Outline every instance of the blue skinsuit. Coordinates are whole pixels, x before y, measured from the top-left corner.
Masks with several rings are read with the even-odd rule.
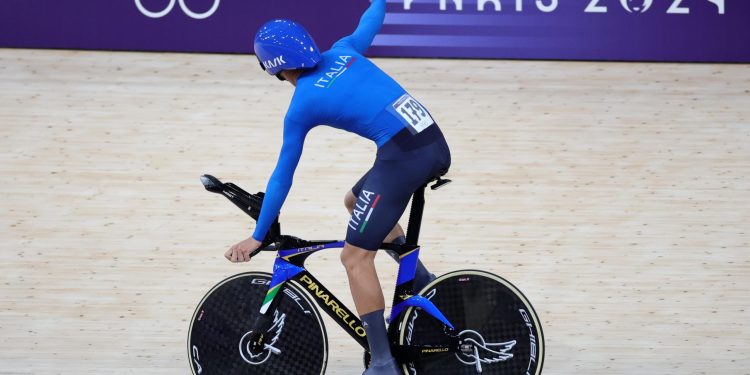
[[[374,0],[361,19],[359,26],[353,34],[336,42],[330,50],[322,54],[322,59],[316,67],[305,71],[298,79],[294,95],[284,121],[283,143],[277,164],[268,184],[261,212],[253,237],[259,241],[263,240],[284,202],[292,185],[293,174],[301,157],[305,137],[312,128],[319,125],[326,125],[351,132],[371,140],[377,144],[379,150],[398,133],[405,129],[404,119],[388,109],[407,92],[395,81],[362,55],[369,47],[384,22],[386,7],[386,0]]]

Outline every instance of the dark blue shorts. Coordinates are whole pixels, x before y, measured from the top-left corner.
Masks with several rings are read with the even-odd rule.
[[[368,250],[377,250],[385,238],[394,227],[405,210],[413,193],[432,178],[446,173],[451,163],[450,151],[441,131],[435,124],[414,135],[406,129],[398,133],[390,140],[378,149],[373,167],[353,186],[352,191],[357,198],[348,226],[346,239],[347,243]]]

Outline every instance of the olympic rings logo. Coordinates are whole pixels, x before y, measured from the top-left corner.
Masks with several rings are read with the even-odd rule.
[[[207,11],[203,13],[198,13],[194,12],[186,5],[185,0],[169,0],[169,4],[162,11],[154,12],[149,10],[144,7],[141,0],[135,0],[135,3],[140,12],[144,15],[151,18],[162,18],[171,12],[177,2],[179,2],[180,7],[185,14],[194,19],[202,20],[212,16],[217,10],[220,4],[220,0],[215,0],[211,8]]]

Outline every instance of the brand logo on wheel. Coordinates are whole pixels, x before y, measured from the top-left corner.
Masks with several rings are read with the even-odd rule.
[[[280,355],[281,351],[276,346],[284,327],[286,318],[286,314],[279,314],[278,310],[274,312],[274,320],[272,325],[265,334],[260,337],[266,341],[263,350],[257,353],[253,353],[252,348],[254,343],[252,339],[252,331],[247,332],[241,339],[239,343],[239,349],[242,359],[247,363],[253,365],[260,365],[264,363],[270,358],[271,354]]]
[[[381,195],[363,189],[360,194],[353,210],[349,225],[350,228],[360,233],[364,233],[367,227],[374,209],[376,208],[381,198]]]
[[[199,349],[196,345],[192,345],[192,359],[196,367],[197,373],[200,374],[203,372],[203,369],[199,361],[200,361]]]
[[[482,365],[508,361],[515,356],[510,352],[517,344],[517,340],[499,343],[487,343],[481,334],[473,330],[464,330],[459,334],[462,344],[460,353],[456,353],[456,358],[466,365],[476,367],[477,374],[483,371]]]
[[[166,7],[160,11],[152,11],[146,8],[142,3],[143,0],[135,0],[135,5],[142,14],[150,18],[162,18],[171,12],[178,1],[182,11],[191,18],[200,20],[205,19],[213,15],[217,10],[220,4],[220,0],[213,0],[213,4],[210,9],[203,13],[197,13],[190,9],[186,4],[185,0],[170,0]]]
[[[536,365],[537,361],[537,357],[538,343],[537,338],[535,334],[535,329],[531,318],[528,312],[524,309],[519,309],[519,313],[523,320],[529,330],[529,346],[530,350],[529,357],[529,361],[528,365],[527,372],[531,371],[532,367]]]
[[[518,342],[516,340],[494,343],[488,343],[480,332],[468,329],[459,333],[460,343],[461,341],[460,351],[455,354],[456,359],[466,366],[474,367],[477,373],[483,373],[485,366],[497,363],[509,361],[515,357],[512,351],[516,346]],[[406,331],[405,340],[407,345],[411,345],[415,328],[416,321],[419,316],[419,310],[415,309],[406,326]],[[407,363],[406,365],[409,375],[417,375],[418,373],[414,363]],[[431,289],[424,297],[431,300],[437,295],[437,289]],[[535,363],[536,360],[536,347],[533,346],[531,355]],[[422,353],[428,354],[433,352],[423,350]],[[438,349],[434,352],[439,352],[445,349]],[[528,369],[531,370],[531,361]],[[521,310],[523,315],[526,310]]]

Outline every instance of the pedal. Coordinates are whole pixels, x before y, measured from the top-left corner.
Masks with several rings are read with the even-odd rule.
[[[437,190],[452,182],[452,180],[448,179],[446,179],[438,178],[436,182],[431,186],[431,190]]]

